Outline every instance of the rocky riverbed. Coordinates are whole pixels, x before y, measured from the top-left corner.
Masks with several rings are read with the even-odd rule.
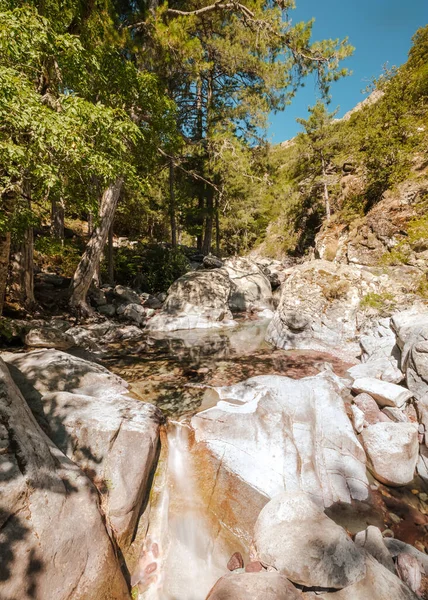
[[[121,320],[99,319],[79,326],[64,318],[33,323],[9,322],[17,346],[1,355],[1,455],[3,474],[0,596],[6,599],[126,599],[131,593],[142,600],[188,600],[333,598],[345,600],[427,598],[428,496],[427,404],[428,392],[428,308],[389,272],[316,260],[299,265],[263,264],[240,259],[182,277],[150,311],[147,298],[125,288],[114,290],[113,305]],[[374,309],[365,299],[392,293],[392,289],[402,305]]]

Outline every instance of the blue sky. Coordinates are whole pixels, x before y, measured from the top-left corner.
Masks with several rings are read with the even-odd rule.
[[[411,37],[418,28],[428,23],[428,0],[340,0],[296,0],[296,9],[289,12],[294,23],[315,18],[313,29],[313,40],[348,37],[350,43],[356,48],[353,56],[342,63],[351,70],[353,74],[333,84],[331,89],[332,99],[330,110],[340,106],[338,118],[367,96],[360,93],[370,82],[373,77],[377,77],[382,71],[382,67],[386,62],[390,66],[399,65],[405,62],[411,45]],[[294,119],[298,117],[306,118],[308,106],[316,102],[317,92],[313,81],[308,79],[304,88],[300,90],[289,107],[282,113],[272,114],[268,137],[274,144],[291,138],[301,129]]]

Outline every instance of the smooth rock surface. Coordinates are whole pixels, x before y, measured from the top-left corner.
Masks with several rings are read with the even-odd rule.
[[[229,308],[229,299],[231,292],[231,282],[227,273],[222,269],[215,269],[190,272],[181,277],[169,288],[167,298],[160,312],[150,319],[147,324],[147,329],[153,331],[173,331],[183,329],[191,329],[229,326],[234,324]]]
[[[0,597],[4,600],[100,600],[125,600],[130,598],[126,584],[98,509],[98,500],[96,490],[79,468],[62,453],[41,430],[12,379],[4,362],[0,359],[0,458],[2,477],[0,492],[1,557],[0,566]]]
[[[343,529],[326,516],[320,507],[313,502],[306,493],[286,492],[274,497],[262,510],[254,528],[254,542],[258,558],[264,564],[273,566],[293,582],[308,587],[318,587],[339,589],[353,584],[364,578],[366,573],[365,556],[355,545]]]
[[[418,457],[419,446],[417,425],[410,423],[377,423],[366,428],[362,431],[361,436],[373,473],[378,480],[388,485],[399,486],[409,484],[413,479]]]
[[[323,506],[330,506],[336,502],[349,502],[353,499],[364,500],[368,498],[368,483],[366,475],[365,454],[356,437],[344,406],[337,377],[327,371],[317,376],[296,380],[279,376],[258,376],[233,386],[214,389],[220,401],[215,406],[194,416],[191,423],[195,431],[196,443],[205,445],[208,451],[219,459],[223,467],[269,498],[283,491],[306,491]]]
[[[154,406],[123,396],[126,389],[126,383],[99,365],[56,351],[41,351],[20,355],[7,355],[13,377],[28,403],[39,424],[61,451],[80,467],[97,487],[103,500],[107,521],[121,547],[125,549],[129,546],[144,498],[148,492],[148,480],[156,459],[159,440],[159,426],[163,416]]]
[[[227,272],[232,284],[231,292],[229,300],[229,306],[232,311],[247,311],[251,309],[263,309],[272,307],[272,290],[271,285],[268,279],[261,269],[252,260],[245,258],[236,257],[227,260],[224,264],[223,270]]]
[[[208,595],[206,600],[302,600],[303,596],[288,580],[286,577],[278,573],[272,573],[265,572],[261,573],[227,574],[217,582]]]
[[[366,393],[375,399],[380,407],[389,406],[400,408],[413,396],[412,392],[402,387],[395,384],[369,377],[363,377],[355,380],[352,386],[352,390],[357,394]]]
[[[104,367],[60,351],[52,350],[38,350],[27,353],[5,353],[0,356],[10,366],[12,376],[23,394],[27,402],[36,402],[45,394],[49,392],[64,391],[99,397],[113,396],[127,392],[128,385],[123,379],[111,373]]]
[[[319,594],[309,593],[303,593],[304,600],[417,600],[417,596],[395,575],[378,562],[372,557],[368,555],[366,562],[366,574],[365,578],[358,582],[341,590],[331,593],[323,593]]]
[[[395,565],[390,553],[384,543],[384,539],[379,528],[369,525],[366,530],[357,533],[354,539],[355,544],[359,547],[365,550],[382,565],[394,574],[395,574]]]
[[[421,575],[420,566],[417,559],[412,554],[406,553],[400,553],[397,557],[397,564],[396,562],[397,574],[399,577],[413,592],[418,593],[421,586],[422,579]]]
[[[48,435],[59,448],[84,471],[95,485],[101,495],[108,524],[122,550],[126,550],[131,542],[144,500],[150,492],[149,479],[156,463],[159,441],[159,427],[163,419],[161,412],[152,405],[119,395],[100,398],[66,392],[46,393],[40,401],[43,409],[43,417],[36,415],[41,425],[45,425]]]

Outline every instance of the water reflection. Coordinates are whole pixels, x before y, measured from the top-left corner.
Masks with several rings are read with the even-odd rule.
[[[268,320],[247,320],[233,328],[209,330],[178,331],[165,334],[150,332],[137,344],[112,350],[104,360],[106,366],[129,382],[131,394],[144,401],[155,403],[168,415],[175,418],[196,413],[203,403],[204,408],[210,405],[208,390],[212,386],[230,385],[257,375],[278,374],[296,378],[314,375],[325,368],[325,363],[329,363],[340,376],[350,366],[325,353],[308,351],[286,351],[274,348],[264,341]]]

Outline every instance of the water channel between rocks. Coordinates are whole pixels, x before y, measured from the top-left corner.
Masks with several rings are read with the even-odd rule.
[[[138,600],[204,600],[214,583],[227,572],[226,567],[230,555],[239,550],[247,562],[250,551],[250,539],[243,523],[231,528],[223,522],[221,510],[228,511],[228,503],[240,504],[237,513],[245,515],[245,498],[232,480],[223,480],[224,503],[212,510],[214,490],[220,466],[212,465],[195,447],[194,433],[190,423],[192,416],[215,405],[219,398],[212,388],[231,385],[258,375],[280,375],[298,379],[316,374],[325,369],[328,362],[338,376],[343,376],[350,365],[329,354],[312,351],[286,351],[274,349],[264,341],[268,321],[251,320],[239,323],[236,327],[223,330],[178,331],[173,334],[151,334],[135,345],[127,348],[113,348],[103,362],[107,367],[130,383],[130,392],[134,397],[157,405],[169,419],[161,432],[161,451],[149,501],[148,529],[137,566],[132,575],[132,582],[138,591]],[[343,514],[330,515],[353,533],[372,523],[382,527],[402,528],[400,538],[414,544],[416,539],[425,541],[427,518],[410,489],[391,490],[377,483],[373,487],[375,500],[393,513],[401,515],[400,523],[384,519],[385,509],[366,514],[356,513],[354,507],[343,507]],[[268,499],[260,497],[260,509]]]

